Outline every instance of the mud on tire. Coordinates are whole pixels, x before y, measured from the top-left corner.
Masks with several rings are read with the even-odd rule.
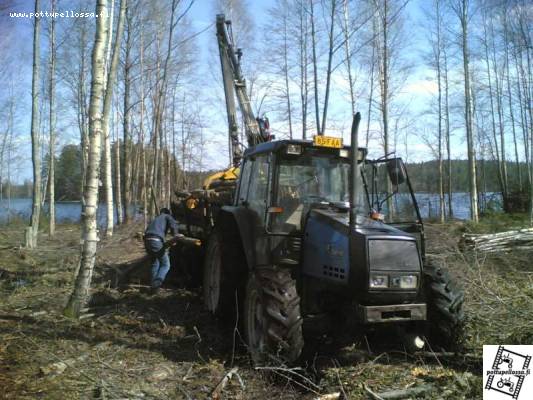
[[[269,268],[250,273],[246,289],[246,294],[244,308],[244,327],[246,339],[254,364],[258,365],[271,364],[277,361],[283,363],[292,363],[298,359],[302,351],[304,344],[302,329],[302,319],[300,311],[300,300],[296,288],[296,282],[291,278],[290,270]]]
[[[425,292],[428,309],[428,329],[430,344],[433,346],[439,346],[452,351],[461,349],[463,345],[464,335],[464,323],[465,319],[463,310],[464,294],[462,290],[451,276],[448,270],[433,262],[428,262],[424,268],[424,278]]]

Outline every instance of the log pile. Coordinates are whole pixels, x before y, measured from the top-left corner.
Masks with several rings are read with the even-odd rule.
[[[515,250],[533,250],[533,227],[524,229],[488,234],[463,234],[462,239],[462,244],[464,248],[488,253],[501,252],[505,252]]]

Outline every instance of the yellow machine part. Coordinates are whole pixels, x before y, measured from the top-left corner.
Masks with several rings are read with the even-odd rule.
[[[232,167],[224,171],[218,172],[206,178],[203,183],[203,189],[206,190],[210,189],[212,184],[218,181],[232,181],[237,180],[240,171],[239,167]]]

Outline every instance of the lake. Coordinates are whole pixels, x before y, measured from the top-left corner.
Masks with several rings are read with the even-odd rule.
[[[0,224],[6,224],[11,218],[24,219],[30,220],[31,212],[31,199],[27,198],[19,198],[17,199],[11,199],[10,204],[6,199],[0,200]],[[81,202],[58,202],[56,205],[56,223],[69,222],[74,223],[80,221],[81,206]],[[438,194],[418,193],[416,195],[422,218],[434,217],[438,216],[439,206]],[[453,201],[454,217],[460,219],[468,219],[470,216],[469,193],[453,193]],[[104,226],[106,221],[106,212],[107,208],[105,204],[100,204],[97,214],[97,220],[100,227]],[[501,196],[496,193],[488,193],[487,196],[495,205],[495,209],[499,209],[500,200]],[[44,213],[48,213],[48,207],[46,204]],[[138,214],[139,218],[142,215]]]

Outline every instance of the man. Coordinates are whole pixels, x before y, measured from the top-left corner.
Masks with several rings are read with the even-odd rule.
[[[170,262],[167,250],[164,246],[164,239],[169,230],[174,237],[178,234],[178,228],[177,223],[167,208],[162,208],[159,215],[150,223],[145,232],[145,247],[147,252],[153,259],[151,274],[151,281],[152,293],[156,294],[163,282],[170,268]]]

